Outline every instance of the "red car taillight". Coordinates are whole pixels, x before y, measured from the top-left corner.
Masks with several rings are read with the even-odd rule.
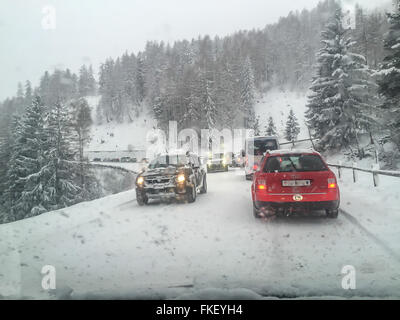
[[[328,181],[328,188],[331,189],[336,189],[337,187],[336,179],[334,178],[329,178]]]
[[[257,190],[266,190],[267,188],[266,181],[264,180],[257,180],[255,184]]]

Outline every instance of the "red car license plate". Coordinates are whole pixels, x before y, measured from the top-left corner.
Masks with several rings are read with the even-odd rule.
[[[309,186],[311,185],[311,181],[309,180],[283,180],[282,182],[282,186],[285,187],[294,187]]]

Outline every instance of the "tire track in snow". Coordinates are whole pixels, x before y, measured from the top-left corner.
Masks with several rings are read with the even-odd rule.
[[[366,228],[352,215],[346,211],[342,209],[339,209],[343,216],[351,223],[358,228],[369,238],[374,241],[374,243],[381,247],[383,249],[389,254],[392,256],[400,263],[400,255],[383,241],[374,234],[371,232]]]

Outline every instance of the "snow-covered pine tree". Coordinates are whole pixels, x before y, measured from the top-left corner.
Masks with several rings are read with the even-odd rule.
[[[90,64],[89,68],[84,65],[80,68],[79,73],[78,87],[79,97],[83,97],[91,95],[94,95],[96,91],[96,82],[93,73],[93,69],[91,65]]]
[[[12,131],[15,127],[15,123],[13,123],[13,119],[12,114],[8,108],[4,105],[0,104],[0,116],[1,114],[0,121],[0,199],[3,194],[7,185],[5,177],[6,177],[7,168],[10,157],[13,144],[12,137]]]
[[[114,68],[113,68],[110,81],[113,89],[111,97],[113,113],[113,117],[117,122],[121,123],[125,120],[125,116],[127,115],[126,97],[124,91],[123,84],[121,58],[118,57],[115,61]]]
[[[356,21],[355,25],[356,27],[354,31],[352,31],[352,38],[355,40],[354,51],[362,55],[367,58],[369,51],[369,43],[368,22],[368,18],[363,9],[360,5],[356,4],[355,11]]]
[[[202,71],[199,73],[198,84],[199,82],[198,99],[198,103],[202,125],[202,128],[209,129],[214,129],[216,124],[217,115],[216,104],[215,105],[212,89],[212,81],[207,77],[206,72]]]
[[[385,53],[384,46],[382,46],[384,39],[385,34],[389,31],[389,23],[385,13],[377,11],[370,14],[368,18],[368,31],[370,42],[370,58],[367,60],[370,67],[376,70],[385,57]]]
[[[28,79],[25,84],[25,103],[26,105],[30,105],[32,103],[33,93],[31,82]]]
[[[294,113],[293,109],[291,109],[289,113],[288,119],[286,124],[285,133],[285,137],[289,142],[293,142],[293,146],[300,132],[300,129],[298,121]]]
[[[113,83],[113,72],[115,63],[112,59],[108,59],[105,63],[100,66],[99,85],[99,92],[101,95],[101,99],[99,105],[101,110],[101,114],[105,119],[107,123],[113,120],[115,116],[115,112],[114,108],[116,91],[115,87]]]
[[[12,146],[10,142],[10,135],[3,135],[5,136],[0,136],[0,202],[2,202],[2,195],[4,195],[4,192],[7,186],[7,184],[5,180],[7,170],[7,166],[9,161],[11,148]]]
[[[88,86],[87,80],[88,78],[87,69],[86,65],[82,65],[79,71],[78,90],[80,98],[88,95]]]
[[[10,202],[10,214],[9,219],[12,221],[39,214],[45,212],[52,201],[52,191],[47,184],[49,176],[49,169],[46,156],[46,151],[48,147],[47,135],[44,126],[45,108],[39,97],[35,97],[31,105],[27,107],[26,114],[15,132],[15,142],[7,176],[7,181],[9,185],[7,192]]]
[[[77,182],[77,178],[78,172],[76,163],[74,162],[76,150],[73,145],[74,141],[72,120],[65,106],[59,102],[53,107],[47,117],[46,132],[48,136],[47,141],[46,159],[48,164],[45,167],[49,174],[48,178],[47,187],[50,191],[51,198],[50,203],[46,205],[46,209],[56,209],[69,206],[78,202],[78,196],[81,192],[81,189]]]
[[[153,71],[151,78],[149,75],[146,80],[149,81],[149,87],[147,91],[147,99],[149,104],[158,123],[159,128],[167,129],[168,125],[168,112],[166,102],[167,101],[166,96],[165,65],[159,62],[159,66]],[[144,92],[144,67],[144,63],[138,56],[138,62],[137,79],[136,86],[137,84],[138,95],[139,99],[142,99],[141,96]]]
[[[209,85],[210,82],[206,79],[204,79],[204,87],[201,110],[202,109],[204,113],[204,118],[206,126],[206,128],[210,129],[215,128],[217,112],[214,100],[211,93],[211,88]]]
[[[359,133],[371,133],[371,130],[379,126],[377,121],[378,117],[378,112],[376,107],[379,102],[377,95],[378,87],[372,76],[373,72],[369,67],[367,63],[366,58],[362,55],[354,53],[352,49],[355,44],[350,38],[345,38],[345,51],[342,57],[335,60],[334,65],[336,69],[332,76],[338,79],[339,91],[342,101],[342,105],[343,115],[341,119],[344,144],[356,143],[360,157],[364,157],[364,152],[361,148],[358,136]],[[333,140],[337,139],[333,135]],[[347,122],[343,121],[347,118]]]
[[[161,97],[161,95],[154,97],[152,104],[152,110],[156,120],[157,120],[161,128],[162,127],[163,127],[165,122],[163,118],[164,110],[164,104],[163,97]]]
[[[314,132],[314,136],[321,139],[318,146],[322,149],[338,149],[357,142],[357,132],[368,129],[374,122],[375,115],[373,105],[374,99],[373,95],[377,87],[371,79],[371,72],[367,65],[364,57],[351,52],[352,41],[346,34],[342,24],[342,13],[338,11],[333,22],[328,24],[322,34],[323,48],[317,53],[317,74],[313,81],[311,88],[312,93],[309,97],[306,114],[307,124]]]
[[[387,121],[387,125],[390,131],[391,138],[400,150],[400,4],[397,5],[397,10],[393,13],[388,14],[389,20],[391,24],[389,33],[387,35],[384,45],[388,54],[384,60],[381,73],[383,76],[379,83],[379,91],[384,96],[385,100],[381,107],[384,112],[385,117]]]
[[[185,107],[183,113],[181,124],[183,128],[190,128],[188,127],[199,129],[200,119],[200,113],[198,99],[197,94],[198,88],[196,88],[196,76],[197,74],[194,67],[190,66],[185,66],[182,77],[182,91]],[[184,57],[187,59],[190,57]]]
[[[66,118],[66,122],[71,122],[70,129],[73,129],[77,136],[78,142],[78,151],[79,149],[78,157],[79,161],[83,161],[84,157],[83,153],[84,151],[84,147],[89,143],[90,139],[90,129],[93,122],[91,116],[91,109],[86,99],[84,97],[70,103],[72,111],[71,119]]]
[[[94,73],[92,65],[89,65],[88,72],[88,87],[89,91],[88,94],[91,95],[95,95],[97,92],[97,85],[96,80],[94,76]]]
[[[240,110],[240,92],[236,89],[237,85],[233,64],[229,60],[226,53],[221,59],[217,65],[216,78],[216,82],[215,86],[216,90],[216,102],[219,113],[219,119],[220,125],[224,128],[228,128],[233,129],[237,127],[238,110]],[[239,124],[242,125],[242,122]]]
[[[255,92],[254,79],[251,62],[249,57],[246,57],[243,63],[242,70],[240,75],[241,93],[241,111],[243,115],[244,123],[244,128],[254,128],[255,116],[254,110],[255,98]]]
[[[276,136],[277,134],[277,130],[275,125],[274,120],[272,116],[271,116],[268,118],[268,122],[265,128],[265,134],[268,136]]]
[[[254,126],[254,134],[255,136],[259,136],[261,135],[260,124],[260,118],[258,115],[255,119]]]
[[[85,98],[82,98],[71,103],[72,114],[71,116],[67,115],[63,116],[64,127],[70,132],[64,135],[65,139],[66,139],[65,144],[69,145],[75,156],[64,160],[65,165],[69,165],[68,169],[73,173],[74,178],[73,183],[78,186],[79,192],[74,201],[76,202],[92,200],[101,196],[100,184],[91,169],[87,164],[87,160],[84,156],[84,149],[90,141],[91,138],[90,133],[91,126],[93,122],[91,116],[91,109]],[[78,161],[71,162],[71,160],[76,160]]]
[[[13,98],[13,102],[15,110],[13,110],[13,114],[14,113],[22,114],[24,112],[25,108],[25,95],[24,88],[21,82],[19,82],[17,86],[17,93],[15,98]]]
[[[126,52],[122,57],[121,61],[122,71],[123,88],[124,94],[127,98],[126,103],[130,105],[135,105],[140,104],[139,100],[137,96],[136,81],[136,70],[137,66],[136,62],[136,58],[134,54],[128,55]],[[128,120],[132,121],[132,116],[133,115],[129,114],[130,119]]]
[[[337,110],[337,106],[333,105],[331,101],[333,97],[338,96],[338,91],[337,84],[333,76],[333,64],[336,54],[340,55],[343,50],[342,40],[344,33],[340,18],[338,16],[333,22],[329,23],[321,34],[323,46],[317,54],[317,73],[313,80],[311,88],[312,93],[309,97],[306,114],[307,124],[313,131],[316,138],[323,138],[331,129],[335,127],[339,117],[341,109]]]
[[[144,60],[144,54],[140,52],[137,56],[136,78],[135,86],[137,91],[136,95],[139,103],[142,102],[146,95],[145,82],[145,78],[146,68]]]
[[[19,149],[19,145],[18,138],[20,134],[21,125],[19,116],[14,116],[8,127],[2,128],[8,131],[1,135],[0,142],[0,180],[1,178],[0,187],[0,210],[0,224],[16,220],[12,216],[10,208],[17,198],[21,193],[23,189],[23,185],[19,184],[19,185],[13,183],[17,176],[15,158],[14,156],[16,153],[12,151]]]
[[[23,99],[25,95],[22,83],[20,81],[17,86],[17,98],[22,99]]]

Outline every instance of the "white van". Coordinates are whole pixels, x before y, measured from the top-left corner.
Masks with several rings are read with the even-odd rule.
[[[268,150],[271,151],[281,149],[277,137],[253,137],[255,138],[250,138],[245,141],[245,149],[243,155],[245,158],[245,170],[246,180],[251,180],[255,171],[257,170],[260,163],[264,155]]]

